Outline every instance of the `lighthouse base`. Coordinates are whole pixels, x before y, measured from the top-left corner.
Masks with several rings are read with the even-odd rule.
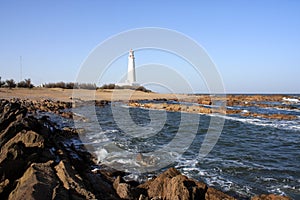
[[[131,82],[127,81],[124,83],[116,83],[115,85],[122,87],[125,86],[129,86],[136,87],[140,86],[140,84],[136,82]]]

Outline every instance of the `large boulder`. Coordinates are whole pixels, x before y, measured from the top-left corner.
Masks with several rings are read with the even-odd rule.
[[[95,195],[91,192],[87,190],[80,175],[69,162],[65,161],[60,161],[59,164],[54,167],[56,171],[56,173],[60,181],[62,182],[63,186],[66,190],[71,191],[71,195],[80,197],[84,199],[96,199]]]
[[[26,171],[22,177],[20,178],[16,187],[10,194],[8,199],[14,200],[17,199],[53,199],[54,195],[53,191],[54,191],[55,188],[59,186],[59,181],[56,176],[55,173],[51,167],[52,161],[50,161],[46,163],[35,163],[30,166]]]
[[[166,171],[157,177],[137,187],[147,190],[147,195],[151,198],[170,200],[175,200],[179,199],[183,200],[196,199],[204,199],[207,187],[204,183],[197,182],[194,180],[190,179],[183,175],[178,171],[174,168],[171,168]]]
[[[119,196],[120,198],[125,199],[134,199],[134,195],[133,194],[131,185],[127,183],[125,183],[123,179],[119,176],[115,179],[115,180],[113,184],[113,186],[116,192]]]
[[[78,139],[78,135],[75,131],[71,131],[59,129],[46,117],[27,114],[27,110],[23,106],[24,102],[16,100],[6,101],[8,100],[0,100],[0,173],[0,199],[118,199],[112,188],[107,185],[112,183],[103,179],[100,175],[91,176],[89,168],[93,162],[91,156],[83,147],[79,148],[70,141]],[[101,194],[104,190],[112,192],[109,194],[105,193]],[[53,104],[46,102],[50,108]],[[39,106],[37,101],[34,105]],[[98,196],[94,195],[95,191]],[[91,182],[96,185],[94,187]],[[88,176],[88,181],[85,180]]]
[[[177,170],[174,168],[170,168],[156,178],[154,178],[138,186],[139,189],[142,189],[147,192],[140,194],[141,199],[147,199],[147,198],[151,199],[172,200],[205,200],[233,200],[236,199],[224,193],[213,188],[209,187],[205,184],[189,178],[183,175]]]

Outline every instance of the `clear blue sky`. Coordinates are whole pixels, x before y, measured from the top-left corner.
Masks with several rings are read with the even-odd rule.
[[[74,81],[82,63],[92,50],[100,43],[111,36],[130,29],[146,27],[160,27],[176,30],[192,38],[204,48],[215,63],[223,78],[224,84],[227,92],[264,93],[300,93],[300,1],[294,0],[279,1],[275,0],[249,1],[240,0],[232,1],[133,1],[118,1],[0,1],[0,76],[4,79],[12,78],[19,82],[20,76],[20,56],[22,56],[23,78],[31,78],[34,84],[61,81]],[[126,62],[122,70],[126,70]]]

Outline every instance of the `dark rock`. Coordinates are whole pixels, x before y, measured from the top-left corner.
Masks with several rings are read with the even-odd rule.
[[[1,108],[0,125],[0,130],[2,130],[6,129],[9,124],[15,120],[18,119],[22,118],[26,113],[27,111],[27,109],[23,107],[21,107],[21,105],[17,103],[11,103],[7,101],[2,101],[0,106],[2,109]]]
[[[17,199],[52,199],[53,197],[53,190],[59,183],[58,179],[57,179],[55,174],[51,167],[52,161],[50,161],[46,163],[35,163],[30,166],[26,171],[22,177],[18,180],[18,183],[16,187],[10,194],[8,199],[14,200]]]
[[[113,187],[111,182],[100,175],[102,174],[97,174],[87,173],[85,177],[85,180],[89,182],[87,183],[90,183],[95,195],[100,199],[104,199],[119,200],[118,196],[115,191]]]
[[[200,104],[205,105],[212,105],[212,101],[208,99],[201,99],[197,102]]]
[[[13,100],[12,102],[6,101],[1,101],[0,126],[4,128],[0,132],[1,151],[0,158],[0,199],[100,199],[119,199],[112,187],[112,183],[99,177],[93,178],[89,172],[89,166],[93,163],[91,155],[85,150],[83,146],[79,146],[72,143],[73,139],[79,141],[77,131],[72,129],[64,130],[58,130],[48,117],[39,117],[39,119],[31,115],[26,115],[27,110],[22,107],[26,102],[26,106],[33,106],[25,101]],[[55,110],[56,106],[48,101],[34,103],[35,109],[41,108],[48,111]],[[91,188],[91,182],[99,185]],[[107,194],[102,193],[106,188]],[[57,105],[60,108],[64,105]],[[95,190],[98,196],[94,195]]]
[[[0,182],[0,193],[2,193],[5,187],[7,187],[9,183],[9,180],[7,179],[3,180],[5,181]]]
[[[133,195],[132,194],[132,190],[131,185],[130,185],[126,183],[125,182],[119,175],[115,180],[113,184],[113,186],[116,192],[119,196],[120,198],[125,199],[134,199]]]
[[[61,116],[65,118],[69,118],[72,119],[73,117],[73,113],[69,112],[63,112],[62,111]]]
[[[145,183],[137,187],[147,190],[147,193],[150,198],[156,198],[169,200],[182,199],[205,199],[205,193],[208,187],[203,183],[197,182],[182,175],[174,168],[170,168],[156,178]]]
[[[86,188],[82,180],[83,180],[79,173],[67,162],[65,161],[60,161],[59,164],[54,167],[56,171],[57,176],[58,176],[60,181],[62,182],[63,186],[66,190],[70,190],[74,191],[73,194],[77,193],[79,195],[77,196],[82,196],[87,199],[96,199],[95,195],[90,191],[87,189]]]
[[[207,190],[207,191],[205,195],[205,199],[208,200],[232,200],[236,199],[224,193],[213,188],[209,187]]]
[[[111,102],[104,100],[99,100],[101,101],[96,100],[95,103],[96,106],[102,107],[109,104]]]
[[[120,183],[117,188],[116,191],[120,198],[125,199],[134,199],[133,195],[132,197],[131,186],[129,184],[125,183]]]
[[[141,196],[146,197],[147,196],[147,192],[143,188],[137,187],[139,184],[133,181],[129,182],[125,182],[119,175],[115,180],[113,184],[113,186],[116,192],[119,196],[120,198],[125,199],[139,199]]]
[[[267,194],[261,194],[263,195],[256,196],[250,199],[253,200],[291,200],[291,198],[284,196],[272,194],[265,195]]]

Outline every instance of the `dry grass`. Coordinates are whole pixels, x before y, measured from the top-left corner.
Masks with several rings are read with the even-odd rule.
[[[108,100],[108,101],[112,100],[116,101],[137,100],[149,100],[165,98],[166,99],[179,99],[188,98],[188,95],[169,94],[149,93],[124,89],[118,90],[119,89],[113,90],[106,90],[108,89],[100,90],[94,90],[74,89],[76,90],[71,89],[51,88],[34,88],[30,89],[22,88],[15,88],[11,89],[5,88],[0,88],[0,98],[9,99],[15,98],[35,100],[46,99],[56,100],[68,102],[72,101],[72,98],[75,98],[83,100]]]

